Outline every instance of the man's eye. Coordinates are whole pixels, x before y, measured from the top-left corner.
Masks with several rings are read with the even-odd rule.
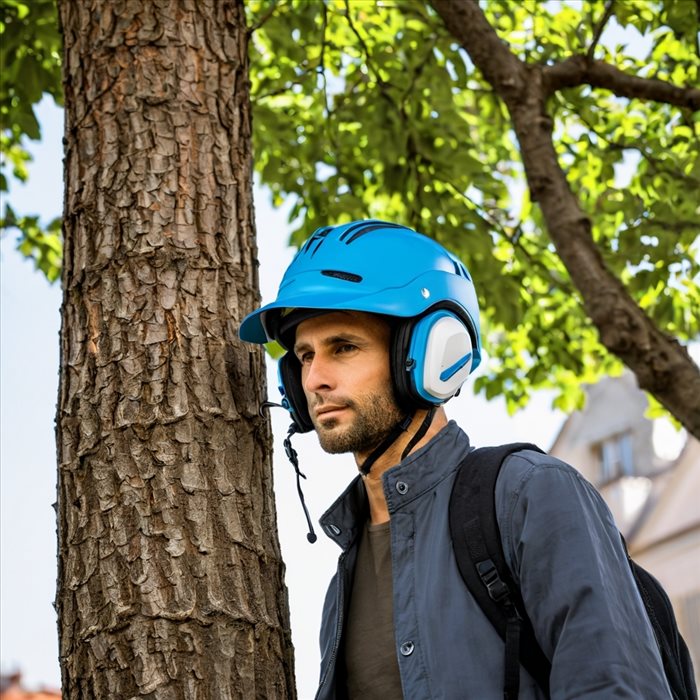
[[[348,343],[339,346],[337,351],[340,353],[344,353],[354,351],[356,348],[356,346],[352,344]]]
[[[298,358],[301,364],[305,364],[311,362],[313,359],[313,353],[309,352],[305,352],[307,353],[302,353]]]

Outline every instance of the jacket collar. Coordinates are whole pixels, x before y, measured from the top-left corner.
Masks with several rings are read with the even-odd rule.
[[[382,477],[384,492],[391,515],[436,486],[440,482],[454,472],[470,448],[469,438],[454,421],[450,422],[429,442],[397,465],[387,470]],[[345,550],[353,543],[367,519],[369,512],[365,488],[359,474],[319,520],[325,533]]]

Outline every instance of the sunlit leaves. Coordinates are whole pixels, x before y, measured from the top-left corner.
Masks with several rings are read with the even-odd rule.
[[[51,94],[59,103],[62,98],[60,71],[61,38],[58,29],[57,11],[54,0],[33,0],[27,3],[16,0],[2,0],[0,7],[0,62],[3,72],[3,78],[0,82],[0,116],[3,132],[12,145],[18,144],[23,136],[32,139],[40,139],[40,129],[32,106],[40,101],[44,93]]]
[[[13,177],[20,181],[25,182],[28,177],[28,164],[32,158],[28,152],[17,143],[13,141],[12,137],[7,133],[0,133],[0,150],[3,160],[3,170],[8,164],[12,168],[11,172]],[[8,185],[7,179],[5,173],[0,170],[0,191],[7,191]]]
[[[19,233],[18,251],[24,256],[33,260],[37,269],[41,271],[51,283],[56,281],[60,275],[62,256],[61,218],[57,218],[50,222],[48,226],[43,229],[39,224],[38,216],[16,216],[11,207],[7,204],[4,215],[0,220],[0,229],[5,230],[17,229]]]
[[[570,410],[582,401],[581,383],[621,369],[619,362],[607,354],[545,232],[539,208],[530,201],[507,112],[432,11],[420,1],[366,3],[356,0],[309,3],[298,0],[273,6],[268,2],[250,3],[251,19],[267,17],[253,36],[252,79],[254,97],[256,165],[264,181],[272,187],[276,203],[291,198],[295,242],[301,242],[316,226],[372,216],[405,222],[438,239],[463,257],[475,278],[483,312],[488,371],[476,383],[488,395],[505,394],[510,409],[523,406],[532,388],[557,386],[559,406]],[[698,118],[670,106],[620,99],[604,91],[585,86],[558,94],[549,106],[554,120],[558,153],[571,185],[593,223],[593,234],[607,263],[661,328],[685,340],[697,336],[699,191]],[[615,2],[611,16],[606,2],[484,2],[488,19],[519,58],[534,63],[556,63],[578,53],[604,60],[629,73],[685,84],[696,84],[698,60],[693,31],[696,19],[681,19],[683,0]]]
[[[61,44],[55,0],[1,0],[0,5],[0,63],[3,73],[0,83],[0,192],[8,192],[8,175],[24,182],[28,176],[28,167],[31,157],[26,148],[26,139],[37,140],[41,137],[40,127],[33,108],[47,93],[61,104],[62,92],[60,68]],[[0,221],[0,230],[16,229],[19,233],[18,248],[23,255],[33,258],[36,266],[53,282],[60,274],[61,249],[60,220],[55,220],[45,229],[40,228],[37,216],[19,216],[7,205]]]
[[[511,411],[525,404],[533,388],[557,387],[557,405],[568,410],[581,404],[581,383],[621,369],[619,362],[605,351],[547,235],[538,206],[531,201],[506,109],[423,0],[249,0],[246,4],[249,23],[255,166],[277,205],[291,201],[292,240],[298,244],[318,226],[372,216],[406,223],[441,241],[464,259],[475,279],[482,309],[487,362],[475,386],[488,395],[504,394]],[[661,329],[685,342],[700,334],[700,203],[700,114],[667,105],[621,97],[585,85],[557,93],[548,103],[559,160],[582,207],[592,222],[592,233],[606,263]],[[609,15],[607,0],[491,2],[481,3],[493,27],[519,58],[533,64],[555,64],[577,54],[606,62],[631,75],[695,87],[700,83],[697,16],[688,0],[629,0],[615,2]],[[27,155],[22,140],[39,136],[31,106],[44,91],[60,98],[58,37],[52,0],[2,0],[0,53],[6,72],[0,93],[3,163],[1,188],[10,168],[15,178],[26,178]],[[5,218],[24,231],[22,247],[50,275],[57,275],[58,230],[41,232],[34,217],[15,216],[10,209]]]
[[[315,7],[314,32],[301,35],[300,43],[308,42],[308,60],[299,62],[295,76],[284,78],[264,65],[254,79],[257,166],[277,192],[298,193],[301,228],[294,240],[302,239],[319,222],[377,214],[390,215],[420,227],[440,207],[448,214],[446,185],[457,184],[453,198],[461,200],[468,185],[498,187],[497,199],[503,196],[504,188],[493,181],[489,167],[471,144],[476,136],[478,100],[499,119],[501,112],[492,95],[454,95],[452,75],[466,76],[464,56],[448,43],[438,24],[412,2],[407,15],[377,4],[337,3],[302,4],[301,8]],[[286,34],[297,13],[294,5],[286,15],[283,8],[253,39],[264,63],[267,46]],[[274,95],[286,89],[291,101],[282,115]],[[287,115],[294,120],[294,128],[281,122]],[[478,225],[479,215],[472,215],[472,228]],[[312,182],[306,178],[309,171],[316,176]],[[457,148],[461,151],[460,159],[453,158]],[[266,91],[274,80],[278,80],[274,89]],[[259,67],[253,56],[253,73]],[[500,148],[496,140],[490,151]],[[304,91],[294,90],[302,82]]]

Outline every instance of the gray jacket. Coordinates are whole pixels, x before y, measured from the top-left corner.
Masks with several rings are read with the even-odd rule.
[[[529,451],[509,456],[501,471],[496,488],[496,509],[506,561],[518,582],[539,643],[552,662],[551,698],[603,699],[630,698],[653,700],[671,697],[646,614],[634,583],[612,516],[597,491],[572,468],[551,456]],[[470,448],[468,436],[452,421],[428,444],[383,475],[383,484],[391,519],[395,641],[404,695],[408,700],[453,699],[495,700],[503,697],[504,644],[464,585],[455,560],[448,526],[448,503],[457,467]],[[358,535],[369,511],[363,483],[358,476],[320,520],[323,529],[343,550],[325,600],[321,630],[321,677],[317,700],[342,699],[345,695],[342,640],[351,589]],[[528,673],[521,669],[520,699],[538,699],[544,696]]]

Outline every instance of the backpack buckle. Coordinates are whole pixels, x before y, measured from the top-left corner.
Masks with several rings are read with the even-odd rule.
[[[482,581],[487,589],[491,599],[498,603],[509,600],[510,596],[510,592],[507,586],[501,578],[494,564],[490,558],[486,560],[476,563],[476,568]]]

